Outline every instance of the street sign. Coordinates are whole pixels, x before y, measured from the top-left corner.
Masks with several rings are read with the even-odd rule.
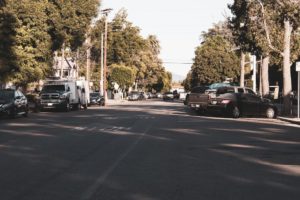
[[[300,62],[296,62],[296,71],[298,71],[299,73],[300,69]]]

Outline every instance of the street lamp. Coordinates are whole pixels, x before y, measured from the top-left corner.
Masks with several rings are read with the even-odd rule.
[[[107,74],[107,33],[108,25],[107,18],[108,14],[113,10],[110,8],[102,10],[101,11],[105,18],[105,25],[104,42],[104,47],[103,64],[103,77],[101,77],[103,81],[103,85],[104,99],[104,106],[106,106],[107,102],[107,79],[106,81]]]
[[[110,8],[106,8],[108,9],[101,10],[101,12],[104,16],[105,23],[104,32],[104,44],[103,59],[102,64],[103,62],[103,74],[101,72],[101,76],[104,75],[101,78],[101,82],[103,82],[103,91],[102,89],[104,96],[104,106],[106,106],[107,98],[107,86],[106,82],[107,66],[107,23],[107,18],[108,14],[113,10]]]

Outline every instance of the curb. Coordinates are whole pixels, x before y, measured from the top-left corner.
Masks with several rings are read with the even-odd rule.
[[[296,121],[292,119],[287,118],[278,116],[277,119],[281,120],[282,121],[289,122],[295,124],[300,125],[300,121],[298,121],[300,120]]]

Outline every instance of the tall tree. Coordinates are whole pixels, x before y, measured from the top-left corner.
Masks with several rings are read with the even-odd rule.
[[[66,46],[70,46],[72,50],[74,50],[81,46],[85,40],[85,36],[91,23],[92,18],[96,16],[98,9],[100,1],[98,0],[48,0],[47,14],[49,17],[47,21],[50,27],[49,32],[53,41],[52,50],[59,50],[62,46],[64,42]]]
[[[116,15],[108,27],[108,54],[107,61],[109,66],[116,64],[121,65],[130,66],[136,71],[135,78],[136,84],[142,88],[151,90],[160,80],[164,80],[168,77],[160,59],[159,60],[160,46],[157,36],[151,35],[146,39],[141,36],[139,27],[133,25],[127,18],[127,14],[126,10],[122,9]],[[93,44],[92,51],[93,59],[100,63],[101,47],[100,41],[101,33],[104,29],[104,20],[100,19],[96,24],[96,25],[92,32]],[[169,87],[167,83],[163,86]],[[163,72],[163,75],[159,74]]]
[[[275,2],[270,0],[256,0],[254,3],[260,7],[259,12],[262,18],[262,25],[264,30],[265,36],[265,43],[267,43],[268,47],[271,51],[276,53],[282,57],[283,61],[283,66],[282,70],[283,76],[283,85],[284,107],[284,114],[289,114],[291,109],[290,96],[290,92],[292,91],[291,74],[291,67],[293,62],[298,58],[300,54],[299,41],[299,37],[295,35],[297,30],[300,26],[300,0],[276,0]],[[256,9],[254,12],[258,12]]]
[[[226,78],[232,78],[236,80],[239,75],[239,62],[238,58],[236,54],[232,49],[233,45],[221,35],[212,35],[208,37],[205,36],[205,40],[203,41],[201,46],[197,47],[195,54],[194,63],[191,70],[191,86],[193,87],[199,84],[212,84],[210,83],[225,81]]]

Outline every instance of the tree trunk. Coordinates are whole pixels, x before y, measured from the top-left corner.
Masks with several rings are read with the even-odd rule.
[[[90,80],[90,76],[91,62],[91,48],[90,50],[91,44],[91,40],[90,36],[88,36],[86,41],[87,45],[86,56],[87,56],[86,60],[87,58],[86,63],[86,79],[89,83]]]
[[[65,53],[65,45],[64,42],[61,50],[62,53],[61,58],[61,67],[60,65],[61,69],[59,70],[61,70],[60,74],[60,78],[63,78],[63,69],[64,65]]]
[[[271,57],[267,56],[263,58],[262,63],[261,73],[262,91],[262,96],[267,96],[269,93],[269,64],[270,58]]]
[[[283,62],[283,96],[284,100],[283,105],[283,114],[286,115],[290,115],[291,111],[291,106],[290,95],[291,90],[292,92],[291,77],[291,68],[290,70],[291,63],[290,63],[291,39],[292,27],[289,20],[287,19],[285,19],[284,24],[284,43]]]
[[[244,53],[242,51],[241,58],[241,67],[240,82],[240,86],[243,87],[244,87],[245,77],[245,57],[246,57]]]

